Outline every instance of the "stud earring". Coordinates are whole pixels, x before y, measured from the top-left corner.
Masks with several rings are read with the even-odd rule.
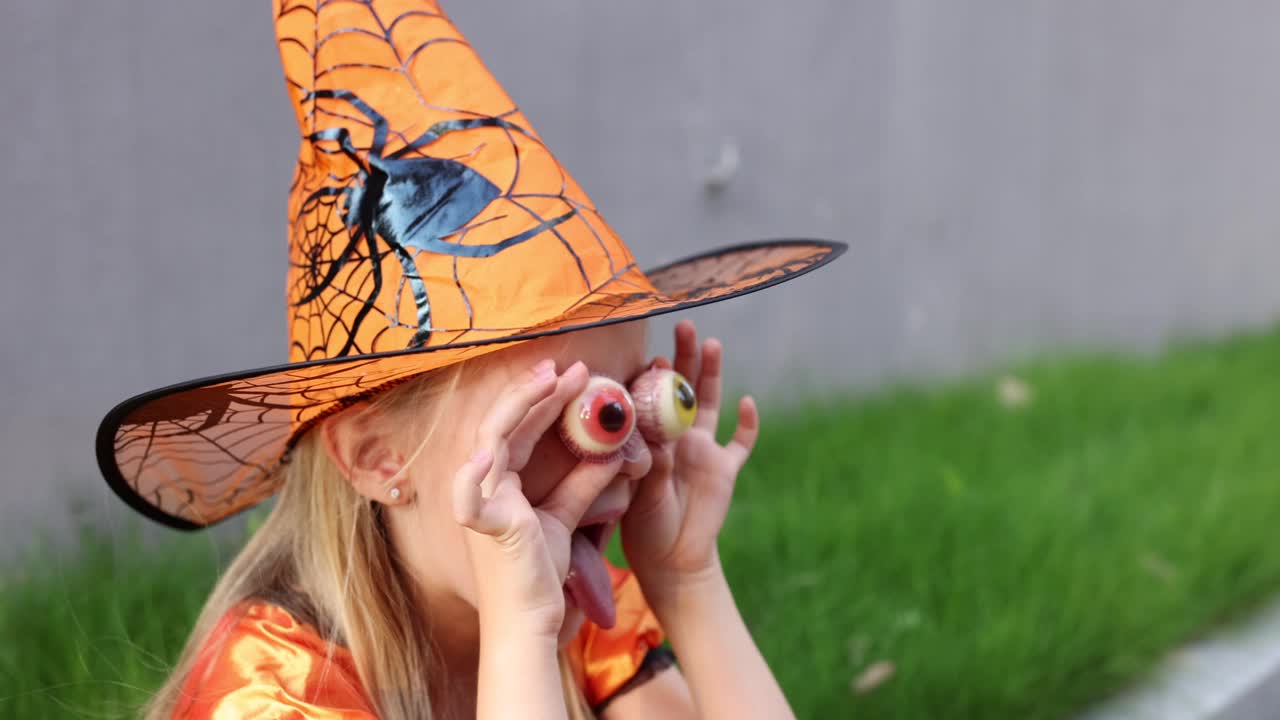
[[[398,501],[401,496],[401,491],[399,487],[393,487],[390,491],[390,498],[394,501]]]

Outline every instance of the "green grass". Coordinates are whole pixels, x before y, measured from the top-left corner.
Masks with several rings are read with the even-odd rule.
[[[10,570],[0,582],[0,718],[129,718],[166,676],[166,669],[176,658],[220,567],[231,551],[202,536],[165,533],[162,548],[146,547],[135,532],[109,543],[101,532],[84,532],[75,557],[47,549],[31,554],[18,570]]]
[[[1073,357],[1034,363],[1014,371],[1034,392],[1030,404],[1011,410],[997,401],[995,374],[957,383],[833,399],[784,413],[766,411],[766,433],[742,478],[722,541],[722,554],[743,611],[801,718],[1062,718],[1139,677],[1163,652],[1280,591],[1280,555],[1272,551],[1280,505],[1280,336],[1279,332],[1175,349],[1157,358]],[[218,555],[206,540],[186,538],[156,553],[86,542],[80,557],[56,562],[40,557],[9,576],[0,598],[0,713],[7,717],[122,717],[158,682],[209,586]],[[868,692],[852,691],[852,680],[878,661],[893,663],[893,674]]]

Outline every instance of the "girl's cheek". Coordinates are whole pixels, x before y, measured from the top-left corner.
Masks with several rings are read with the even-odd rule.
[[[565,620],[561,627],[558,638],[558,647],[562,650],[568,646],[575,638],[585,621],[585,616],[581,610],[575,607],[566,608]]]

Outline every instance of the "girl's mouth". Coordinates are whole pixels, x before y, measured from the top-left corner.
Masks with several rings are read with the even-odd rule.
[[[601,522],[578,527],[576,532],[581,532],[599,551],[603,552],[606,546],[615,523],[611,522]]]

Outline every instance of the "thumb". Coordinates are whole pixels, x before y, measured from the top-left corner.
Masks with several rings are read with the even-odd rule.
[[[609,484],[619,472],[623,461],[619,458],[608,463],[594,463],[582,461],[558,484],[539,506],[539,509],[555,518],[569,530],[576,528],[582,516],[592,503]]]
[[[643,515],[659,505],[663,499],[669,486],[674,465],[673,448],[669,443],[662,445],[650,445],[652,461],[650,471],[640,482],[627,514],[634,512],[638,515]]]

